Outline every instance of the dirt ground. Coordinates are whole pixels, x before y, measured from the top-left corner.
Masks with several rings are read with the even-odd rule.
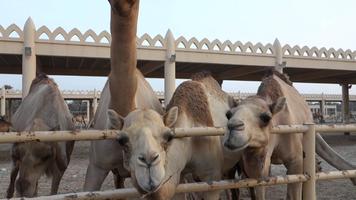
[[[74,150],[70,164],[63,178],[60,186],[59,193],[66,193],[82,191],[82,189],[88,161],[87,157],[88,153],[89,142],[77,142]],[[317,197],[321,200],[349,200],[356,199],[356,186],[353,186],[349,180],[335,180],[333,181],[326,181],[318,182],[317,187]],[[329,144],[339,153],[349,161],[356,165],[356,135],[345,136],[341,135],[329,135],[324,137]],[[10,158],[8,150],[11,145],[0,145],[0,198],[4,198],[9,181],[9,175],[11,168]],[[286,190],[286,186],[275,186],[267,188],[267,199],[276,200],[285,199]],[[48,195],[50,190],[50,180],[44,177],[40,180],[39,187],[39,195]],[[272,166],[272,175],[281,175],[285,174],[285,168],[281,166]],[[111,174],[110,174],[103,184],[102,190],[114,188]],[[322,164],[323,171],[336,170],[323,161]],[[242,189],[242,195],[243,199],[249,199],[247,196],[248,193],[246,189]]]

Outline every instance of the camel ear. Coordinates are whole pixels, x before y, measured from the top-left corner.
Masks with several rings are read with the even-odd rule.
[[[179,110],[177,106],[173,106],[175,107],[170,108],[167,113],[163,116],[165,125],[170,128],[173,127],[177,120],[178,116],[178,112]]]
[[[124,122],[124,118],[121,116],[115,111],[111,109],[108,109],[108,125],[110,126],[107,126],[111,129],[121,130],[123,126]]]
[[[232,108],[237,107],[238,103],[238,100],[234,99],[232,96],[228,96],[228,100],[229,108]]]
[[[273,115],[279,112],[284,109],[284,108],[286,104],[286,98],[284,97],[279,97],[276,102],[274,102],[271,106],[270,104],[270,109]]]

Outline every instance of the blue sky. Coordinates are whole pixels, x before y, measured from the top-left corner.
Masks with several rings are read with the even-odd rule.
[[[279,39],[282,45],[287,44],[305,46],[329,47],[356,50],[356,27],[353,22],[356,17],[356,0],[341,0],[337,1],[325,0],[273,0],[269,1],[257,0],[223,0],[219,1],[213,0],[141,0],[138,30],[138,36],[147,33],[153,36],[157,34],[165,35],[167,29],[171,29],[175,37],[183,36],[187,38],[196,37],[200,40],[204,38],[245,42],[250,41],[254,43],[260,42],[264,44],[273,42],[275,38]],[[59,1],[37,0],[1,0],[0,5],[2,12],[0,18],[0,25],[6,27],[14,23],[22,28],[27,18],[31,16],[37,28],[44,24],[52,30],[59,26],[68,31],[75,27],[83,32],[91,28],[97,33],[103,30],[109,30],[110,11],[108,0],[63,0]],[[106,78],[71,77],[60,77],[54,77],[62,89],[101,89]],[[340,93],[341,89],[338,85],[304,84],[295,84],[300,91],[306,93]],[[228,91],[236,91],[255,92],[259,84],[251,82],[229,82],[224,83],[223,87]],[[0,75],[0,85],[9,84],[17,88],[21,87],[21,76],[5,75]],[[151,80],[151,83],[156,90],[163,90],[162,80]],[[350,94],[356,94],[356,89],[352,88]]]

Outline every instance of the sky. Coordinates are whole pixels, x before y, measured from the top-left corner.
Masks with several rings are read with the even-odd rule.
[[[218,39],[222,41],[226,40],[267,44],[278,38],[282,45],[286,44],[313,47],[338,48],[356,50],[356,27],[353,22],[356,17],[356,1],[352,0],[272,0],[268,1],[262,0],[182,0],[141,0],[138,28],[138,36],[147,33],[152,36],[159,34],[164,35],[170,28],[175,37],[183,36],[187,38],[195,37],[199,40],[206,38],[210,40]],[[13,23],[22,28],[29,15],[31,16],[37,29],[45,24],[51,31],[60,26],[67,31],[77,27],[81,32],[91,29],[98,33],[104,30],[109,31],[110,11],[108,0],[63,0],[59,1],[39,0],[0,0],[0,7],[2,11],[0,17],[0,25],[5,28]],[[91,77],[53,76],[61,89],[79,89],[84,90],[101,89],[105,82],[106,78]],[[296,83],[295,85],[301,93],[341,93],[341,86],[331,84],[306,84]],[[234,81],[225,81],[222,87],[227,91],[256,92],[259,82]],[[0,85],[8,84],[17,89],[21,88],[21,76],[0,74]],[[163,91],[163,80],[150,79],[151,84],[155,90]],[[350,94],[356,94],[356,86],[350,90]]]

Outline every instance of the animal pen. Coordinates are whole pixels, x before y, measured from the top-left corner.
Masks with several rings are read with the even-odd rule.
[[[356,177],[356,169],[352,170],[322,172],[316,173],[315,168],[315,133],[356,132],[356,125],[323,125],[307,124],[303,125],[283,125],[277,126],[272,129],[272,134],[289,134],[304,133],[303,142],[303,174],[297,174],[282,176],[269,177],[262,180],[253,179],[231,180],[225,180],[209,182],[201,182],[181,184],[177,187],[177,193],[200,192],[215,190],[223,190],[235,188],[242,188],[260,186],[267,186],[301,182],[303,182],[303,199],[308,200],[316,200],[316,181],[320,180],[343,179]],[[112,130],[88,130],[79,132],[67,131],[53,131],[19,132],[1,132],[0,143],[6,143],[36,141],[46,142],[50,141],[89,140],[112,139],[116,139],[118,131]],[[38,199],[42,200],[49,199],[57,200],[62,199],[111,199],[139,197],[141,196],[136,189],[132,188],[119,189],[104,191],[84,192],[63,194],[48,196],[36,197],[30,199]],[[173,130],[176,138],[202,136],[221,136],[225,132],[224,128],[177,128]],[[28,199],[26,198],[18,198],[21,199]]]
[[[257,80],[267,67],[283,68],[291,76],[292,80],[298,82],[339,83],[338,80],[347,80],[347,75],[355,73],[356,52],[321,48],[322,49],[286,45],[282,47],[277,39],[273,44],[263,45],[259,43],[255,45],[249,42],[245,44],[228,41],[221,42],[217,40],[211,41],[204,39],[200,42],[195,38],[188,39],[181,37],[174,39],[173,34],[169,30],[164,38],[160,35],[153,37],[146,34],[137,39],[138,60],[140,69],[146,77],[165,77],[166,84],[165,99],[167,103],[174,91],[175,78],[186,78],[196,70],[203,69],[211,69],[222,80]],[[31,80],[35,77],[36,69],[36,59],[49,65],[55,74],[88,75],[106,75],[109,70],[110,46],[111,36],[107,31],[97,34],[92,30],[82,33],[76,28],[68,33],[59,27],[52,32],[45,26],[36,30],[33,22],[30,18],[22,31],[17,25],[12,25],[7,28],[0,27],[0,57],[12,62],[1,63],[6,66],[4,73],[20,73],[23,66],[23,97],[27,94]],[[347,171],[315,172],[315,132],[356,132],[356,125],[320,125],[308,124],[306,125],[280,126],[273,128],[273,134],[284,134],[303,133],[304,173],[291,175],[271,177],[261,180],[252,179],[234,180],[227,180],[181,184],[177,188],[177,193],[197,192],[259,186],[266,186],[299,182],[303,182],[303,200],[316,200],[315,182],[319,180],[342,179],[356,177],[356,169]],[[31,141],[53,141],[86,140],[116,139],[118,131],[112,130],[87,130],[85,131],[8,132],[0,132],[0,143],[7,143]],[[74,193],[37,197],[32,199],[113,199],[129,197],[141,197],[135,188],[126,188],[116,190]],[[174,128],[175,137],[214,136],[221,136],[226,131],[222,128],[198,128],[184,129]],[[348,106],[348,84],[356,84],[356,78],[342,85],[344,101]],[[5,90],[2,90],[1,99],[1,112],[5,111]],[[78,68],[72,68],[67,64],[75,61],[75,57],[79,58]],[[344,111],[345,119],[348,119],[348,109],[345,105]],[[56,60],[63,61],[62,67],[54,68],[60,64],[53,62]],[[90,68],[81,67],[84,61],[89,63]],[[93,108],[97,107],[97,98],[93,99]],[[72,40],[76,35],[79,39],[78,41]],[[19,67],[8,67],[9,63],[14,65]],[[86,41],[91,37],[95,42]],[[26,58],[21,63],[21,57]],[[60,35],[64,39],[57,39]],[[106,38],[107,42],[101,42]],[[195,64],[199,67],[191,67]]]

